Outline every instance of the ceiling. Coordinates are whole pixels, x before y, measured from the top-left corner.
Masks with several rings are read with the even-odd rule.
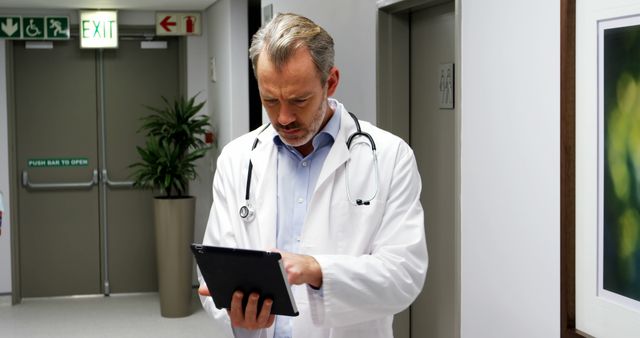
[[[4,8],[8,9],[12,8],[25,9],[108,9],[131,10],[164,10],[183,11],[192,10],[199,11],[207,8],[218,0],[58,0],[54,1],[48,0],[0,0],[0,11]]]

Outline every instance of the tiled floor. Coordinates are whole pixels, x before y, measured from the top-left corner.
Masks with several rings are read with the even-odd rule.
[[[20,304],[14,306],[10,305],[10,297],[6,296],[0,297],[0,338],[24,337],[159,337],[218,337],[199,302],[195,296],[193,302],[193,314],[183,318],[163,318],[160,314],[159,299],[157,293],[122,295],[70,298],[26,299]]]

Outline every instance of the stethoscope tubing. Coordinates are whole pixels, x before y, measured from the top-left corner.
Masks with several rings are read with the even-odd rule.
[[[248,171],[247,176],[245,198],[245,204],[239,210],[239,214],[242,219],[248,222],[254,219],[255,211],[253,207],[250,202],[250,192],[251,180],[253,165],[251,160],[249,160]],[[252,145],[251,152],[256,148],[259,141],[259,139],[257,136]],[[271,124],[267,124],[258,134],[259,135],[267,129]]]

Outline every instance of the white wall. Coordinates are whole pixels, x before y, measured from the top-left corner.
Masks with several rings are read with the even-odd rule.
[[[208,99],[208,59],[207,55],[208,43],[208,34],[206,16],[203,16],[202,36],[197,36],[187,37],[187,84],[186,93],[187,97],[191,97],[197,94],[196,102],[205,101],[203,108],[200,113],[211,116],[210,106]],[[197,179],[189,183],[189,193],[196,197],[196,205],[194,235],[194,242],[201,242],[205,230],[212,201],[212,196],[211,189],[213,178],[213,163],[217,156],[217,149],[212,148],[205,156],[196,163],[198,175]]]
[[[334,97],[344,103],[347,109],[357,115],[360,119],[376,123],[376,51],[377,5],[375,0],[352,0],[348,1],[338,0],[308,1],[290,0],[262,0],[262,7],[272,3],[274,16],[279,12],[293,12],[307,17],[326,29],[329,34],[333,37],[335,45],[335,63],[340,71],[340,83]]]
[[[199,166],[200,179],[190,185],[191,193],[197,196],[195,237],[194,242],[201,242],[203,237],[212,201],[212,182],[218,153],[230,141],[249,131],[249,98],[248,89],[249,83],[248,33],[247,4],[246,0],[218,0],[204,11],[203,20],[207,24],[203,29],[202,43],[193,48],[189,47],[189,55],[198,55],[197,66],[189,65],[194,73],[190,82],[195,81],[199,84],[204,81],[206,90],[202,93],[206,99],[217,144]],[[212,58],[215,64],[215,83],[212,79]]]
[[[560,266],[559,191],[560,80],[559,63],[560,51],[559,2],[554,0],[529,1],[497,0],[460,0],[461,31],[461,113],[460,117],[461,147],[461,197],[460,234],[461,240],[461,337],[559,337],[560,333]]]
[[[206,13],[208,41],[208,58],[215,58],[216,72],[216,82],[209,81],[209,89],[208,94],[209,108],[212,113],[212,123],[217,132],[219,150],[230,141],[249,131],[248,76],[248,51],[247,4],[246,0],[219,0],[207,9]]]

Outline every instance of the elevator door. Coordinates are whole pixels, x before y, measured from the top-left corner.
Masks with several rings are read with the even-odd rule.
[[[456,259],[455,214],[455,110],[441,108],[442,95],[452,95],[453,79],[445,83],[441,82],[441,72],[440,65],[453,63],[455,58],[455,6],[453,2],[443,4],[411,13],[410,43],[411,63],[411,101],[410,123],[411,145],[415,153],[423,184],[421,200],[425,209],[426,233],[429,255],[429,269],[423,291],[411,308],[411,338],[457,337],[455,283]],[[449,90],[442,87],[449,86]]]
[[[141,49],[139,39],[125,38],[119,41],[119,48],[112,50],[80,50],[77,39],[54,43],[54,49],[25,49],[25,42],[14,42],[13,56],[17,162],[15,171],[20,174],[19,215],[20,286],[23,297],[35,297],[108,293],[157,291],[154,234],[152,224],[152,193],[130,187],[130,164],[138,160],[135,146],[144,144],[144,136],[137,134],[142,118],[150,112],[143,105],[160,106],[162,95],[171,99],[179,93],[178,39],[169,39],[167,49]]]

